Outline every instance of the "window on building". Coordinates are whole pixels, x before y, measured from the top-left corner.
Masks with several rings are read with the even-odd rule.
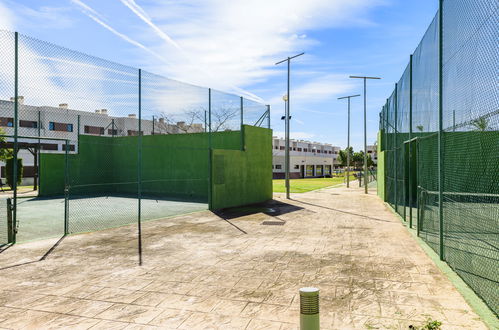
[[[49,130],[54,131],[60,131],[73,132],[73,124],[65,123],[49,122]]]
[[[296,151],[296,148],[294,147],[291,149],[294,151]]]
[[[38,127],[38,123],[37,121],[33,121],[21,120],[19,121],[19,125],[20,127],[31,128],[36,128]]]
[[[45,143],[41,143],[40,145],[42,150],[58,150],[58,145],[56,144]]]
[[[294,169],[299,169],[299,165],[294,165]]]
[[[282,165],[276,165],[275,168],[278,169],[282,169]]]
[[[302,151],[302,148],[297,148],[297,151],[300,152]]]
[[[308,149],[306,148],[303,149],[304,152],[308,152]]]
[[[13,118],[5,117],[0,117],[0,126],[5,127],[13,127],[14,125],[14,123]]]
[[[135,130],[128,130],[128,136],[138,136],[138,134],[139,132]],[[140,134],[143,135],[143,131],[141,131]]]
[[[278,150],[279,148],[279,146],[275,146],[275,149]]]
[[[75,145],[71,144],[69,145],[68,146],[68,151],[75,151]],[[62,151],[65,151],[66,150],[66,146],[64,143],[62,146]]]
[[[279,149],[280,150],[285,150],[285,147],[284,146],[280,146]]]
[[[118,130],[116,129],[108,129],[108,135],[118,135]]]
[[[99,135],[103,135],[104,133],[104,127],[100,127],[85,125],[84,128],[84,133],[89,134]]]

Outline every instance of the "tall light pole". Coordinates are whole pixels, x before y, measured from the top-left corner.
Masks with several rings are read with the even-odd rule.
[[[350,76],[350,78],[364,79],[364,180],[365,194],[368,194],[368,189],[367,170],[368,166],[367,165],[367,129],[366,120],[367,122],[366,115],[367,112],[366,107],[366,83],[367,79],[382,79],[378,77],[358,76]]]
[[[285,103],[286,101],[285,122],[285,149],[286,147],[285,154],[285,175],[286,197],[288,199],[290,199],[289,171],[290,164],[289,153],[289,133],[290,127],[289,129],[290,111],[290,60],[305,54],[301,53],[291,57],[287,57],[287,59],[280,61],[274,64],[276,65],[287,62],[287,91],[286,98]]]
[[[348,127],[347,132],[348,130],[347,137],[347,174],[347,188],[349,188],[349,180],[350,170],[349,172],[350,164],[350,155],[349,151],[350,147],[350,100],[351,98],[360,96],[360,94],[356,94],[358,95],[352,95],[338,98],[338,100],[344,99],[348,99]]]

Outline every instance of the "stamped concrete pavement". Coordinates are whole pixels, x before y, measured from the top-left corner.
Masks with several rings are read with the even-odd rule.
[[[57,240],[48,240],[17,245],[0,252],[0,328],[146,329],[297,329],[299,322],[299,304],[298,289],[307,285],[320,288],[321,329],[409,329],[410,325],[420,327],[430,320],[441,321],[444,329],[487,329],[453,286],[418,245],[400,222],[374,194],[364,195],[361,189],[340,187],[293,195],[291,202],[278,195],[264,207],[240,209],[246,216],[228,212],[218,215],[205,211],[143,224],[144,264],[137,266],[136,227],[132,225],[88,234],[69,236],[56,244]]]

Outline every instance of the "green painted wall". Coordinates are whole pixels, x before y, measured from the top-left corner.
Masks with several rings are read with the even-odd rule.
[[[197,133],[196,134],[150,135],[142,137],[142,196],[171,197],[196,201],[208,202],[209,194],[209,133]],[[78,154],[68,154],[70,185],[71,196],[94,194],[116,194],[133,195],[137,194],[137,172],[138,158],[137,137],[104,137],[81,135]],[[250,183],[243,185],[226,184],[232,194],[240,196],[239,201],[247,200],[251,203],[271,198],[271,130],[244,126],[245,141],[247,152],[241,152],[241,132],[237,131],[218,132],[212,134],[213,155],[223,151],[228,153],[227,164],[218,175],[234,181],[233,174],[239,174],[242,180]],[[64,154],[40,154],[40,196],[62,195],[64,190]],[[211,208],[220,208],[235,205],[233,200],[227,198],[219,186],[211,190],[215,201]],[[238,166],[234,171],[231,166]],[[243,189],[236,192],[232,189]],[[262,158],[262,154],[268,155]]]
[[[217,149],[213,150],[213,188],[212,208],[216,209],[244,205],[266,201],[272,198],[272,130],[244,125],[243,130],[245,145],[244,151],[236,150],[223,150]]]

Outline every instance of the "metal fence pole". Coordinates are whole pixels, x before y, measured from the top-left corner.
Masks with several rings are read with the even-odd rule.
[[[18,149],[18,108],[19,104],[18,99],[18,83],[19,85],[18,76],[19,61],[18,56],[18,32],[15,32],[14,49],[14,55],[15,59],[14,68],[14,140],[13,163],[12,178],[13,200],[13,206],[12,210],[13,214],[13,238],[12,243],[15,244],[16,243],[17,229],[17,176],[18,170],[17,165],[18,159],[17,155]]]
[[[394,97],[394,131],[394,149],[393,147],[394,155],[394,200],[395,210],[398,214],[397,210],[398,208],[398,190],[397,188],[398,184],[398,175],[397,170],[398,166],[397,157],[397,131],[398,127],[397,123],[398,111],[398,97],[397,93],[398,85],[396,82],[395,86]]]
[[[209,184],[208,191],[208,199],[209,209],[211,210],[213,207],[213,192],[212,188],[213,184],[212,173],[212,136],[211,113],[211,97],[211,88],[209,88],[208,91],[208,180]]]
[[[64,235],[68,235],[69,231],[69,179],[68,174],[69,166],[68,162],[69,144],[67,138],[65,141],[65,161],[64,182],[64,187],[65,185],[64,192],[65,196],[63,197],[65,198],[64,203]]]
[[[241,144],[241,150],[244,151],[245,149],[245,143],[243,126],[244,122],[244,101],[243,97],[240,97],[240,126]]]
[[[137,170],[138,206],[138,245],[139,261],[139,265],[142,265],[142,250],[141,215],[141,176],[142,154],[142,143],[141,120],[141,99],[142,93],[141,88],[142,72],[140,68],[138,71],[138,124],[138,138],[137,145],[138,157]]]
[[[439,5],[439,99],[438,114],[439,118],[438,143],[438,163],[439,185],[439,254],[441,260],[445,260],[444,252],[443,213],[443,187],[444,183],[443,162],[444,153],[443,152],[443,103],[443,70],[443,0],[439,0]]]
[[[412,228],[413,224],[413,220],[412,215],[413,214],[412,203],[413,196],[412,195],[412,185],[414,184],[412,181],[412,143],[413,145],[412,138],[412,112],[413,100],[412,93],[413,75],[412,71],[413,67],[413,56],[411,53],[410,57],[409,78],[409,137],[410,143],[409,141],[408,170],[409,176],[408,180],[409,190],[409,228]]]
[[[270,129],[271,127],[270,109],[270,105],[267,105],[267,125],[268,127],[266,128]]]

